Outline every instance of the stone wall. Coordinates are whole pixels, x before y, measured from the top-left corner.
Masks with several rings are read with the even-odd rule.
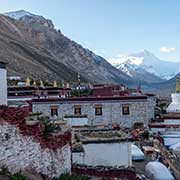
[[[168,163],[174,174],[174,175],[176,178],[178,180],[180,179],[180,163],[178,159],[177,157],[176,159],[176,156],[168,151],[162,143],[158,140],[156,141],[155,142],[155,147],[159,148],[163,157],[167,160]]]
[[[0,167],[6,167],[13,174],[18,172],[22,170],[32,170],[38,173],[46,175],[51,178],[54,177],[59,177],[62,173],[71,172],[71,135],[67,133],[58,134],[51,135],[48,139],[44,138],[42,133],[43,125],[38,123],[38,124],[31,126],[25,124],[25,120],[26,110],[11,108],[4,107],[0,107]]]
[[[147,102],[148,100],[147,106],[148,116],[148,120],[154,119],[155,115],[155,111],[156,101],[156,97],[154,96],[148,96]]]
[[[93,179],[113,179],[111,180],[116,179],[133,180],[137,179],[136,176],[136,172],[134,168],[125,168],[121,166],[120,167],[116,166],[112,168],[113,167],[106,167],[102,166],[96,167],[81,165],[73,164],[72,171],[75,174],[81,175],[92,176],[95,178]]]
[[[106,124],[111,124],[115,122],[119,123],[121,127],[127,127],[129,128],[133,126],[135,122],[141,122],[146,124],[147,126],[149,120],[153,117],[154,111],[154,104],[150,101],[146,99],[142,99],[138,100],[119,100],[112,101],[112,100],[88,102],[89,101],[82,101],[84,102],[79,101],[75,102],[76,101],[67,101],[61,102],[57,100],[58,101],[52,102],[40,102],[33,102],[32,106],[33,108],[33,112],[42,112],[44,115],[51,116],[51,106],[57,106],[58,108],[58,116],[61,118],[68,115],[74,115],[74,106],[76,105],[80,105],[81,109],[82,115],[86,115],[88,118],[88,124],[91,125]],[[128,115],[123,115],[122,112],[122,106],[126,104],[128,104],[130,108],[130,114]],[[96,116],[95,113],[95,105],[96,105],[99,104],[102,106],[102,116]]]

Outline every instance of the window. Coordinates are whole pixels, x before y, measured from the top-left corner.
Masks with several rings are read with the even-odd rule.
[[[77,115],[81,115],[81,106],[74,106],[74,114]]]
[[[56,106],[51,106],[51,116],[53,117],[54,116],[58,116],[58,107]]]
[[[98,106],[100,107],[95,107],[95,115],[100,116],[102,115],[102,107]]]
[[[122,115],[129,115],[130,113],[129,109],[129,105],[123,105],[122,108]]]

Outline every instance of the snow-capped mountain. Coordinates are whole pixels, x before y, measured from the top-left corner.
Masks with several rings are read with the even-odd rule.
[[[150,82],[158,81],[167,80],[173,77],[180,72],[180,62],[173,62],[165,61],[161,60],[148,51],[147,50],[143,50],[143,51],[125,56],[120,57],[119,60],[122,63],[116,64],[118,63],[114,64],[115,67],[121,70],[130,76],[133,77],[142,79],[147,80]]]
[[[24,10],[18,10],[20,11],[16,11],[5,13],[3,14],[5,15],[17,20],[18,20],[23,17],[26,16],[37,16],[37,15],[32,14]]]
[[[38,23],[42,25],[53,29],[54,27],[54,26],[51,20],[47,19],[46,19],[42,16],[36,15],[24,10],[18,10],[20,11],[16,11],[5,13],[3,14],[6,16],[8,16],[16,20],[18,20],[24,23],[29,24],[33,24],[34,22]]]

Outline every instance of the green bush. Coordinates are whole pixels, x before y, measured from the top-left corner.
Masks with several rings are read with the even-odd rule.
[[[25,176],[19,174],[15,174],[10,176],[10,180],[27,180]]]
[[[49,134],[53,132],[55,130],[55,126],[52,124],[48,118],[42,118],[40,121],[44,124],[45,128],[44,130],[44,134],[45,138],[48,138]]]

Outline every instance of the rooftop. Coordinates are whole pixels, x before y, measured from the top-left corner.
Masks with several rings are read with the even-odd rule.
[[[107,100],[146,100],[147,98],[147,96],[145,95],[141,95],[139,96],[119,96],[111,97],[113,96],[105,97],[92,97],[94,96],[90,97],[75,97],[59,98],[47,98],[33,99],[32,102],[36,103],[43,102],[41,103],[46,102],[50,102],[65,101],[100,101],[104,100],[102,101]]]

